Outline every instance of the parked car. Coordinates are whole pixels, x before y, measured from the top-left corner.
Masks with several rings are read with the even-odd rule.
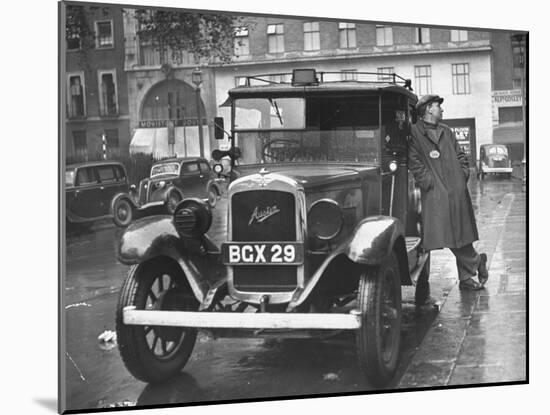
[[[132,220],[132,205],[129,193],[129,185],[125,168],[120,162],[90,162],[70,165],[66,166],[65,175],[66,215],[68,224],[89,224],[99,219],[112,218],[115,224],[119,226],[127,226]]]
[[[156,163],[151,167],[150,177],[141,180],[138,187],[132,186],[134,209],[143,212],[155,207],[162,207],[167,214],[173,214],[176,206],[185,198],[196,198],[207,199],[210,206],[214,207],[222,192],[221,183],[217,176],[212,170],[207,160],[199,157],[188,157],[184,158],[172,158],[163,160]]]
[[[228,191],[227,237],[219,244],[207,235],[213,217],[208,205],[199,199],[185,199],[176,207],[174,215],[136,220],[121,236],[117,259],[132,266],[121,290],[115,319],[119,349],[126,367],[136,378],[148,382],[159,382],[181,371],[192,353],[198,329],[214,331],[216,336],[291,337],[327,336],[347,329],[355,333],[358,362],[372,385],[385,386],[394,376],[399,360],[402,322],[401,285],[415,285],[418,303],[425,299],[430,257],[422,248],[419,192],[407,167],[407,137],[417,97],[409,90],[410,82],[394,75],[393,82],[378,82],[377,74],[357,73],[357,81],[325,82],[332,74],[300,69],[292,74],[292,84],[266,82],[263,86],[241,86],[228,91],[232,108],[230,151],[213,151],[215,161],[230,156],[233,176]],[[224,139],[223,119],[215,119],[215,138]]]
[[[480,152],[479,159],[480,157],[478,172],[478,177],[483,180],[486,174],[504,174],[509,178],[511,177],[513,169],[506,145],[496,144],[486,144],[480,146]]]

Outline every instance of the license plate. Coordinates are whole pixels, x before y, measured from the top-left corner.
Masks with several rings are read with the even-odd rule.
[[[241,242],[222,243],[222,260],[225,265],[299,265],[303,263],[303,244],[295,242],[255,242],[253,243]]]

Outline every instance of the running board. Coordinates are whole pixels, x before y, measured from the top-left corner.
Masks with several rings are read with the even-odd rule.
[[[129,325],[160,326],[179,327],[202,328],[269,329],[310,329],[333,330],[338,329],[349,330],[361,328],[362,319],[359,310],[352,310],[349,314],[327,313],[249,313],[227,312],[200,312],[178,311],[136,310],[135,306],[128,306],[123,308],[123,323]]]

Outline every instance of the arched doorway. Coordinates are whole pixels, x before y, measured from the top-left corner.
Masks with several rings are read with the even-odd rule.
[[[141,104],[139,124],[134,133],[130,146],[130,152],[151,154],[157,158],[176,156],[201,156],[201,148],[197,110],[197,98],[195,89],[184,81],[173,79],[162,81],[152,87],[146,95]],[[210,152],[210,143],[204,103],[199,98],[200,112],[202,120],[203,156],[207,156]]]

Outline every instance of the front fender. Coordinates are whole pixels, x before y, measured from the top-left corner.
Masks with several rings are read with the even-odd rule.
[[[146,217],[135,221],[126,228],[119,241],[117,258],[121,263],[128,265],[140,264],[156,257],[164,256],[175,260],[181,267],[197,300],[202,303],[210,286],[204,276],[207,271],[200,265],[209,262],[204,260],[204,253],[201,249],[200,241],[192,239],[183,241],[178,234],[172,222],[172,216],[163,215]]]
[[[404,230],[403,226],[399,220],[393,217],[385,216],[368,217],[361,221],[356,227],[349,240],[345,249],[345,253],[350,260],[354,262],[369,265],[375,265],[380,264],[385,257],[391,252],[397,238],[404,236]]]
[[[127,199],[130,203],[132,207],[133,208],[137,208],[136,201],[135,203],[134,196],[133,198],[130,194],[123,192],[119,192],[112,198],[110,206],[110,214],[113,215],[114,213],[114,207],[116,202],[120,199]]]

